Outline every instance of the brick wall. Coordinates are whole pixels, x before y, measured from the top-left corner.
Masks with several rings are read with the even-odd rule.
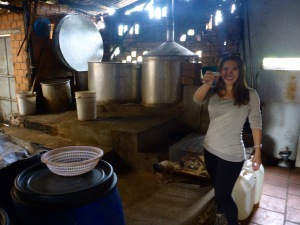
[[[9,12],[4,14],[0,16],[0,26],[1,34],[10,34],[11,42],[11,47],[12,59],[14,68],[15,82],[16,86],[16,90],[20,91],[24,90],[28,90],[29,86],[29,81],[26,76],[29,72],[28,55],[25,51],[21,51],[19,55],[17,55],[19,51],[20,47],[25,36],[23,17],[23,15]]]
[[[10,35],[11,43],[11,51],[14,71],[16,92],[25,91],[30,90],[35,74],[36,74],[38,65],[41,64],[41,67],[37,81],[41,80],[50,79],[56,76],[61,76],[65,74],[69,71],[56,57],[52,48],[52,40],[49,41],[45,50],[45,56],[42,63],[40,60],[42,50],[46,44],[46,38],[39,37],[32,28],[31,35],[31,52],[27,47],[27,39],[24,41],[26,35],[26,31],[24,23],[24,13],[8,12],[0,15],[0,31],[2,35],[6,34]],[[50,22],[55,24],[59,18],[68,13],[70,14],[75,13],[75,11],[63,6],[58,6],[40,2],[38,6],[36,15],[34,15],[34,22],[39,18],[48,18]]]

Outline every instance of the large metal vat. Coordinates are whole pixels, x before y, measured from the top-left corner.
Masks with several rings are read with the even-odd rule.
[[[141,92],[140,88],[141,78],[141,65],[139,64],[124,63],[108,62],[88,62],[88,90],[96,92],[96,98],[97,104],[110,103],[127,103],[140,102],[141,98]]]
[[[167,41],[161,45],[155,48],[143,56],[142,77],[142,103],[146,106],[165,106],[174,105],[179,102],[182,98],[183,87],[181,83],[181,63],[184,62],[189,61],[194,58],[199,58],[196,54],[185,48],[174,41],[174,21],[173,17],[174,5],[174,0],[168,0],[168,4],[167,8],[172,10],[168,10],[167,23]]]
[[[142,72],[142,101],[143,105],[148,106],[164,106],[173,105],[179,102],[182,98],[183,87],[181,81],[181,64],[184,60],[184,58],[177,56],[156,56],[154,57],[144,57],[143,61]]]

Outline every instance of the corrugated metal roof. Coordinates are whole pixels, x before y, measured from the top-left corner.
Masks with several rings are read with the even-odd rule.
[[[95,15],[109,13],[107,12],[111,9],[116,9],[116,10],[130,5],[134,3],[139,4],[139,2],[145,2],[145,0],[55,0],[52,0],[48,1],[42,1],[44,2],[48,2],[59,5],[64,5],[69,7],[75,9],[87,12],[87,13]],[[21,7],[21,1],[17,0],[6,0],[2,1],[0,0],[0,4],[6,4],[3,2],[9,2],[8,6],[12,7],[16,6]],[[9,9],[0,6],[0,15],[8,11]],[[34,1],[30,1],[28,2],[32,2]]]
[[[58,4],[66,5],[71,8],[82,10],[88,12],[92,14],[97,14],[106,13],[111,9],[116,9],[116,10],[130,5],[131,4],[136,3],[140,0],[58,0],[57,3]]]

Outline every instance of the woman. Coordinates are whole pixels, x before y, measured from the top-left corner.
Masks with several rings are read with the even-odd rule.
[[[261,164],[261,153],[262,127],[260,107],[260,100],[256,91],[247,87],[245,76],[245,66],[241,57],[237,54],[227,54],[222,59],[219,66],[219,74],[208,70],[202,79],[203,85],[196,90],[193,97],[195,102],[201,104],[208,101],[208,108],[210,123],[204,141],[204,154],[207,170],[213,184],[218,211],[216,220],[223,221],[226,225],[226,219],[229,225],[238,225],[238,211],[237,206],[232,197],[233,188],[242,169],[245,158],[245,149],[242,137],[242,132],[245,122],[248,118],[250,123],[254,144],[255,151],[252,160],[252,167],[254,171],[258,170]]]

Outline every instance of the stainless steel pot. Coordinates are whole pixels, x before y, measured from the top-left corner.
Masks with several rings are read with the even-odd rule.
[[[167,22],[167,41],[159,46],[158,46],[143,56],[142,79],[142,103],[146,106],[164,106],[173,105],[179,102],[182,98],[182,91],[183,87],[181,83],[181,63],[198,57],[197,55],[174,41],[174,0],[167,0],[168,9]]]
[[[154,57],[144,57],[143,61],[142,72],[142,101],[143,105],[148,106],[164,106],[173,105],[177,103],[181,100],[182,96],[182,91],[183,87],[181,81],[181,64],[184,60],[184,58],[179,56],[156,56]]]
[[[96,98],[97,104],[110,103],[126,103],[139,102],[141,99],[141,65],[139,64],[124,63],[108,62],[88,62],[88,90],[96,92]]]

